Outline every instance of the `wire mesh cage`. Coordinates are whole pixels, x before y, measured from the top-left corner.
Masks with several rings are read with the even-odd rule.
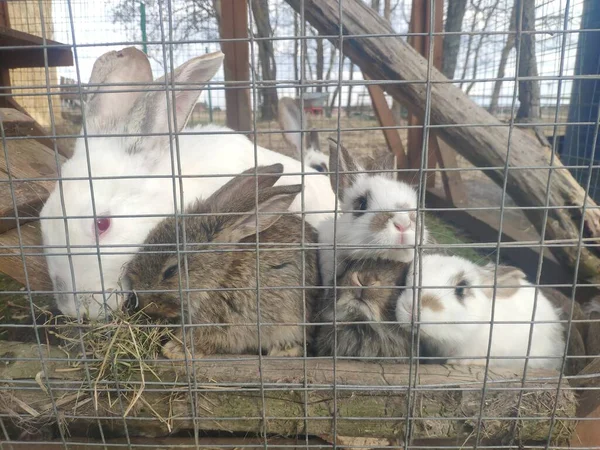
[[[600,448],[598,386],[600,342],[600,282],[599,135],[600,3],[591,0],[111,0],[26,0],[0,3],[1,140],[0,191],[0,448],[403,448]]]

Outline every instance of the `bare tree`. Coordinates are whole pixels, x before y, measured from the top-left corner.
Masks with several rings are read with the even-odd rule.
[[[349,83],[348,90],[348,94],[346,106],[346,111],[347,117],[350,117],[351,113],[352,99],[352,95],[353,85]],[[355,67],[353,63],[350,63],[350,68],[349,79],[351,82],[354,78],[354,71]]]
[[[173,29],[174,42],[187,40],[193,37],[198,37],[204,39],[218,39],[218,27],[207,27],[206,24],[218,19],[219,0],[181,0],[177,2],[171,2],[167,0],[146,0],[146,32],[148,41],[160,41],[165,39],[162,29],[168,29],[171,25]],[[114,23],[127,25],[132,34],[131,38],[139,39],[139,32],[137,28],[130,28],[131,23],[139,21],[139,2],[128,0],[119,0],[110,11]],[[164,57],[160,46],[148,46],[148,56],[163,66]],[[179,48],[176,44],[173,50],[176,54]]]
[[[540,101],[540,89],[539,80],[535,79],[538,75],[537,63],[535,49],[535,35],[531,33],[522,33],[518,32],[516,38],[515,46],[519,51],[519,60],[518,77],[533,77],[533,79],[522,80],[521,78],[518,83],[518,96],[520,104],[515,118],[519,121],[524,121],[535,120],[541,116]],[[520,12],[517,15],[517,30],[528,31],[535,31],[535,0],[515,0],[515,9]]]
[[[277,109],[278,99],[277,90],[275,84],[277,77],[276,65],[272,40],[266,39],[257,40],[259,62],[261,70],[262,82],[273,82],[260,91],[262,97],[261,110],[261,118],[264,120],[274,120],[277,116]],[[269,12],[268,0],[251,0],[252,12],[256,29],[256,36],[260,38],[268,38],[273,36],[273,32],[270,21]]]
[[[390,21],[392,8],[391,5],[391,0],[384,0],[384,18],[385,18]]]
[[[496,78],[494,85],[489,108],[490,113],[496,114],[498,110],[499,98],[505,74],[507,62],[511,51],[515,45],[516,17],[517,9],[513,4],[509,24],[509,32],[504,46],[502,50]]]
[[[317,83],[316,92],[323,92],[323,87],[321,83],[324,79],[324,39],[320,38],[316,38],[316,79]]]
[[[453,79],[454,77],[458,56],[460,49],[461,35],[457,34],[444,35],[443,46],[443,56],[442,71],[449,79]],[[462,26],[466,8],[467,0],[450,0],[448,3],[447,17],[444,30],[447,33],[462,32]]]
[[[478,36],[478,41],[475,50],[472,60],[473,60],[472,71],[472,80],[467,87],[466,92],[468,95],[472,89],[475,85],[478,72],[478,66],[479,56],[484,43],[487,39],[489,35],[482,33]],[[483,7],[482,12],[484,19],[482,29],[484,31],[488,30],[489,24],[492,18],[496,16],[498,5],[499,7],[500,0],[496,0],[490,7]]]

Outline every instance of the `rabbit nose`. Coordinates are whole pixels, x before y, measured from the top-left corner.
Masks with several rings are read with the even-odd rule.
[[[398,231],[403,232],[407,230],[408,228],[408,226],[405,226],[399,223],[395,222],[393,222],[393,223],[395,227]]]

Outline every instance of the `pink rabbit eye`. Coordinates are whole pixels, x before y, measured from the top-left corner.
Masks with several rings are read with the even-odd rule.
[[[96,223],[96,227],[98,231],[99,235],[101,235],[105,233],[110,227],[111,223],[111,219],[106,217],[101,217],[103,218],[97,218],[95,222]]]

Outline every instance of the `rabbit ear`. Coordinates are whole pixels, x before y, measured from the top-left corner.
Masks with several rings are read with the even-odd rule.
[[[128,152],[133,153],[155,151],[163,151],[167,148],[172,137],[169,133],[179,133],[186,125],[205,84],[210,81],[222,65],[224,55],[220,51],[193,58],[180,66],[166,77],[162,77],[155,81],[160,84],[159,89],[147,93],[135,103],[127,130],[130,134],[141,134],[128,146]],[[147,134],[164,134],[160,136],[146,136]],[[164,90],[166,81],[168,89]],[[172,82],[175,86],[171,90]]]
[[[315,130],[311,130],[307,135],[307,139],[306,148],[311,148],[315,150],[316,151],[321,151],[320,147],[319,136],[318,132]]]
[[[248,214],[234,217],[234,220],[229,223],[224,231],[219,234],[219,239],[229,242],[238,242],[242,239],[264,231],[274,224],[280,218],[282,213],[286,212],[297,196],[302,190],[302,185],[286,185],[282,186],[272,187],[259,191],[258,200],[258,209],[255,200]]]
[[[256,203],[255,198],[257,182],[259,194],[264,189],[272,187],[279,179],[283,171],[283,165],[279,163],[271,165],[248,169],[228,182],[215,192],[208,198],[207,203],[213,211],[226,212],[234,212],[247,211],[253,209]],[[257,177],[249,176],[256,173]]]
[[[297,101],[288,97],[284,97],[279,100],[278,109],[278,117],[280,125],[284,133],[284,139],[295,148],[299,157],[301,153],[302,136],[301,131],[304,127],[305,130],[308,126],[306,119]]]
[[[374,160],[373,169],[371,170],[382,171],[380,175],[392,180],[396,180],[396,172],[390,172],[396,169],[395,164],[395,155],[390,152],[386,152],[382,158],[378,158]]]
[[[100,134],[105,133],[114,128],[116,123],[128,116],[135,102],[144,92],[144,87],[138,84],[143,83],[151,83],[153,78],[149,61],[144,53],[133,47],[128,47],[119,51],[108,52],[99,57],[94,64],[89,84],[103,86],[92,86],[87,89],[86,114],[86,125],[89,134]],[[111,86],[111,84],[119,84],[119,86]],[[138,83],[136,87],[133,83]]]
[[[496,290],[496,297],[505,298],[514,295],[518,290],[522,280],[526,279],[525,273],[520,269],[513,266],[499,265],[496,274],[496,286],[498,287]],[[490,263],[481,268],[481,285],[490,285],[490,286],[494,284],[494,279],[495,265]],[[482,288],[487,296],[491,298],[493,294],[493,287]]]
[[[351,156],[346,148],[340,143],[339,145],[334,139],[330,138],[329,141],[330,155],[329,160],[330,180],[333,191],[343,200],[344,191],[354,184],[356,181],[358,173],[342,173],[345,172],[355,172],[360,170],[359,166]],[[337,173],[339,173],[339,192],[336,191],[337,187]],[[338,146],[339,148],[339,164],[338,161]]]

